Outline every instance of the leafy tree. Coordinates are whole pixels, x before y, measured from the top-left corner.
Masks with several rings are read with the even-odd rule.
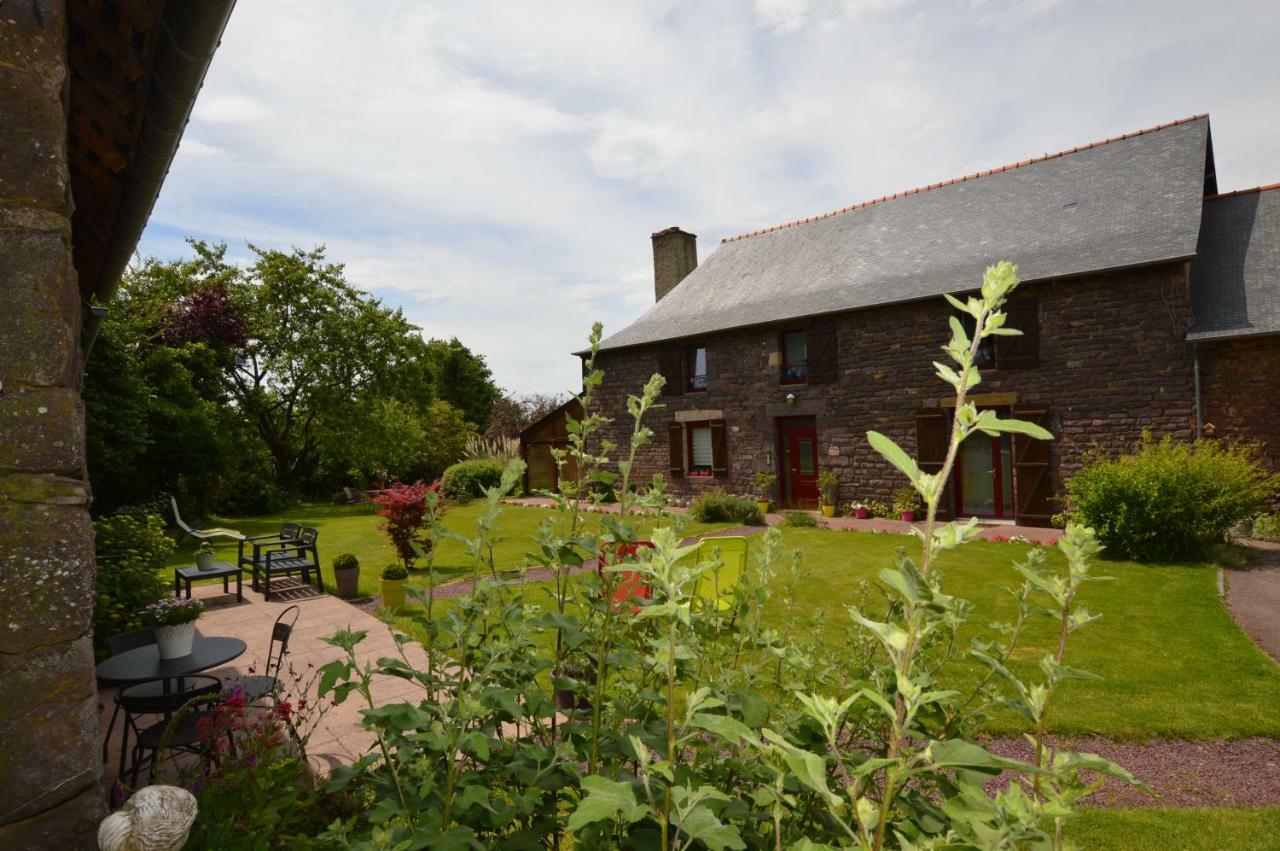
[[[502,395],[495,383],[483,356],[474,354],[455,337],[447,341],[432,339],[427,345],[431,376],[438,397],[448,402],[463,413],[466,420],[479,430],[487,426]]]

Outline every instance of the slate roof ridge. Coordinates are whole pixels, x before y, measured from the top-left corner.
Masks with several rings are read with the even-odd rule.
[[[1204,196],[1204,201],[1210,201],[1224,199],[1242,195],[1262,192],[1280,189],[1280,182],[1245,188],[1223,193],[1213,194]]]
[[[722,244],[730,243],[829,218],[928,191],[1031,165],[1113,143],[1149,134],[1154,132],[1208,118],[1208,113],[1201,113],[1135,131],[1067,149],[977,172],[963,176],[886,195],[839,209],[722,239]],[[1280,184],[1271,185],[1212,196],[1205,196],[1208,200],[1255,191],[1277,188]]]

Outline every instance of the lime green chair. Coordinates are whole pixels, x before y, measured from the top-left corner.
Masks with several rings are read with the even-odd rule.
[[[722,611],[730,610],[734,604],[733,589],[742,581],[747,565],[748,539],[742,536],[707,537],[698,544],[697,556],[699,562],[709,561],[715,558],[715,550],[719,548],[722,565],[717,569],[709,570],[698,578],[694,595],[708,609],[715,607]]]

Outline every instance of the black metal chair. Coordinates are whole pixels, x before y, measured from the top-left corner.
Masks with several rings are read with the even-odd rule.
[[[127,771],[130,775],[130,787],[136,789],[143,758],[149,752],[148,783],[154,780],[155,770],[161,750],[174,750],[198,754],[203,752],[200,743],[199,720],[213,716],[211,708],[221,695],[224,684],[216,677],[207,675],[192,675],[168,682],[178,684],[177,688],[167,691],[163,689],[164,680],[149,680],[121,688],[116,701],[126,714],[118,777],[123,779]],[[130,731],[134,738],[132,749],[128,747]],[[146,716],[158,716],[157,721],[144,721]],[[131,757],[126,769],[126,753]]]
[[[283,549],[296,544],[302,527],[298,523],[287,522],[281,524],[278,534],[266,534],[244,538],[239,544],[238,557],[238,564],[242,567],[253,568],[254,564],[262,558],[264,550],[268,552],[274,549]],[[250,545],[252,554],[246,557],[245,548],[246,543]]]
[[[313,574],[317,591],[324,593],[324,587],[317,546],[318,528],[304,526],[299,533],[297,540],[280,549],[263,553],[261,559],[255,559],[252,569],[254,591],[261,591],[268,602],[271,598],[271,579],[277,576],[301,575],[304,582],[311,584]]]
[[[239,687],[246,704],[254,704],[275,693],[280,685],[279,675],[283,660],[288,651],[288,646],[291,634],[300,614],[298,605],[292,605],[281,612],[273,625],[268,660],[263,674],[246,676],[233,681],[228,686],[226,690],[231,691]]]
[[[155,643],[154,631],[148,628],[136,630],[107,637],[106,642],[109,656],[115,656],[125,652]],[[102,761],[105,765],[108,758],[108,748],[111,736],[121,711],[121,707],[117,694],[112,714],[104,735],[102,747]],[[159,681],[145,684],[157,694],[161,693],[162,685]],[[99,678],[98,683],[100,688],[122,684]]]

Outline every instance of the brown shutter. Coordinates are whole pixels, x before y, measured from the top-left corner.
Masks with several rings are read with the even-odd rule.
[[[674,479],[682,478],[684,474],[684,432],[680,423],[669,423],[668,428],[669,452],[669,478]]]
[[[659,373],[667,380],[662,392],[663,396],[683,395],[685,388],[683,374],[683,352],[679,347],[661,350],[659,357]]]
[[[1047,526],[1053,513],[1053,491],[1050,473],[1050,443],[1015,433],[1012,437],[1014,494],[1017,509],[1015,519],[1020,525]],[[1048,429],[1050,425],[1050,412],[1047,406],[1013,408],[1012,413],[1013,418],[1031,422]]]
[[[728,474],[728,468],[725,424],[721,422],[712,422],[710,426],[712,445],[712,468],[713,476],[717,478],[726,478]]]
[[[950,431],[951,423],[949,411],[939,408],[929,408],[918,411],[916,415],[917,463],[921,470],[927,473],[936,474],[942,470],[950,440]],[[937,517],[948,520],[952,517],[952,483],[948,481],[939,502]]]
[[[1006,326],[1018,329],[1023,332],[1021,336],[996,336],[995,365],[997,369],[1009,369],[1032,368],[1039,366],[1039,316],[1038,301],[1034,298],[1011,301],[1006,306]]]
[[[838,380],[837,341],[836,327],[832,324],[812,325],[806,332],[807,366],[807,383],[812,384],[834,383]]]

